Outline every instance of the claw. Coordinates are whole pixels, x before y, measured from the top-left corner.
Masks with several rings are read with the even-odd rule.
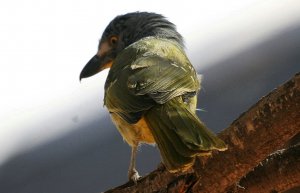
[[[136,169],[134,169],[128,172],[128,176],[129,180],[132,180],[136,185],[137,183],[137,181],[142,177],[140,176],[139,175]]]

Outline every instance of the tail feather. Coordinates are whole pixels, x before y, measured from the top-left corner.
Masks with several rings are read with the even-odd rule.
[[[154,136],[155,136],[155,140],[159,148],[162,153],[161,154],[163,161],[168,168],[169,170],[173,170],[177,168],[179,168],[192,162],[193,162],[193,158],[189,156],[184,156],[182,155],[183,151],[179,152],[180,150],[179,146],[180,147],[181,146],[176,143],[172,142],[172,136],[167,134],[165,131],[166,127],[163,127],[166,125],[160,125],[160,127],[154,127],[157,128],[163,128],[161,129],[155,129],[152,131]],[[157,126],[158,125],[152,124],[151,127],[153,126]],[[169,158],[174,158],[177,160],[175,161],[172,159]]]
[[[194,162],[195,156],[208,153],[214,150],[219,150],[221,151],[226,149],[225,143],[211,132],[205,126],[199,119],[196,114],[190,111],[188,107],[177,98],[175,98],[162,105],[157,105],[148,111],[145,116],[147,123],[151,130],[160,151],[164,163],[169,171],[187,170]]]

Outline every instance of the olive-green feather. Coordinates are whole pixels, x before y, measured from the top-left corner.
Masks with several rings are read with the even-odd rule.
[[[196,93],[200,88],[199,80],[197,78],[196,72],[186,56],[185,53],[179,44],[173,41],[153,37],[149,37],[136,42],[125,49],[119,54],[111,68],[105,84],[105,95],[104,102],[110,112],[117,113],[130,123],[134,123],[138,121],[143,111],[146,111],[158,103],[158,104],[162,104],[175,97],[188,93]]]
[[[149,110],[145,115],[146,120],[151,129],[153,135],[159,148],[163,160],[168,170],[173,171],[183,170],[193,164],[195,156],[208,153],[212,150],[225,150],[226,146],[222,140],[221,140],[206,128],[204,124],[200,121],[195,113],[191,112],[188,106],[182,101],[181,97],[177,97],[161,105],[157,105]]]
[[[200,88],[200,84],[195,70],[186,56],[184,51],[180,45],[174,41],[152,37],[144,38],[126,48],[119,54],[111,68],[105,86],[105,104],[110,112],[117,114],[130,124],[137,123],[143,115],[150,129],[161,153],[162,159],[169,171],[185,170],[192,165],[197,155],[206,154],[215,149],[222,150],[226,149],[224,142],[218,138],[204,126],[195,113],[197,99],[196,95]]]
[[[143,67],[139,69],[133,74],[129,77],[128,82],[130,89],[137,95],[149,95],[156,103],[162,104],[177,96],[179,96],[189,92],[194,92],[199,89],[199,85],[198,80],[194,80],[195,73],[193,69],[186,66],[182,66],[176,62],[157,56],[148,56],[150,57],[143,58],[142,61],[137,61],[144,63],[153,63],[153,66]]]

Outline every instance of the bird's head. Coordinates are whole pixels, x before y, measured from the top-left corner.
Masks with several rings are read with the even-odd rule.
[[[106,28],[102,35],[100,42],[99,42],[97,54],[93,57],[90,60],[82,70],[80,75],[80,79],[85,78],[92,76],[101,71],[112,66],[115,59],[122,50],[133,43],[145,37],[154,36],[156,37],[169,39],[178,42],[183,48],[183,39],[181,35],[176,31],[176,26],[172,23],[168,21],[165,17],[159,14],[154,13],[142,12],[135,12],[122,15],[118,16],[112,20]]]

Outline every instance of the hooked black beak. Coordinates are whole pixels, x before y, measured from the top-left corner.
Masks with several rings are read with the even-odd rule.
[[[82,70],[80,74],[80,81],[82,78],[86,78],[94,75],[106,68],[111,66],[112,61],[110,60],[104,59],[98,56],[99,55],[94,55],[96,56],[92,57]]]

